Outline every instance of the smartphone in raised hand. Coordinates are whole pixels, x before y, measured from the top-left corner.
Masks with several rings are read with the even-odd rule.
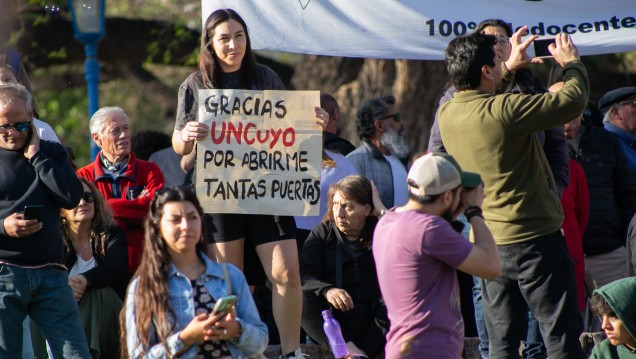
[[[553,57],[548,48],[550,44],[556,43],[554,38],[545,38],[543,39],[538,39],[534,40],[533,45],[534,45],[535,57],[540,58],[546,58]]]
[[[217,314],[222,313],[226,314],[230,312],[231,308],[236,304],[237,298],[235,295],[230,295],[228,296],[222,297],[217,300],[214,307],[212,311],[212,315],[216,315]]]

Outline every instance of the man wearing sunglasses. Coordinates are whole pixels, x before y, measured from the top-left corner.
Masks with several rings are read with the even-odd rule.
[[[636,177],[636,87],[623,87],[608,92],[599,100],[598,105],[599,109],[604,115],[604,128],[618,139],[627,158],[631,170]]]
[[[73,171],[65,150],[59,143],[40,140],[32,123],[32,97],[23,85],[16,84],[0,85],[0,281],[0,304],[0,357],[21,357],[23,336],[22,323],[27,315],[37,323],[47,339],[55,357],[66,358],[89,358],[90,356],[76,301],[68,284],[63,256],[64,252],[60,226],[60,208],[72,209],[78,204],[83,192],[82,185]],[[23,213],[25,206],[43,206],[38,218],[28,219]]]
[[[408,191],[406,185],[407,168],[409,151],[404,132],[405,127],[397,110],[395,98],[391,96],[379,96],[366,101],[361,106],[356,115],[356,130],[362,142],[361,146],[347,156],[358,170],[360,174],[373,181],[378,190],[381,199],[385,207],[389,208],[405,204],[408,200]]]

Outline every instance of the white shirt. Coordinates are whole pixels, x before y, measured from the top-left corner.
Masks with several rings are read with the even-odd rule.
[[[397,158],[391,155],[385,157],[389,163],[391,167],[393,180],[394,202],[394,206],[403,206],[408,202],[407,173],[405,168],[401,161]]]

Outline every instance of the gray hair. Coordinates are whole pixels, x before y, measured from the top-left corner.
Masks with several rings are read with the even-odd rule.
[[[104,127],[105,122],[111,113],[118,113],[124,116],[128,121],[128,117],[124,110],[120,107],[102,107],[92,115],[89,125],[91,134],[102,134]]]
[[[612,105],[611,105],[607,112],[605,114],[603,118],[603,123],[611,123],[611,110],[614,108],[619,109],[621,105],[619,104],[621,103],[616,103]]]
[[[9,84],[0,85],[0,107],[4,107],[11,104],[17,102],[15,101],[22,100],[24,103],[27,111],[32,113],[33,107],[33,98],[31,94],[26,87],[20,84],[16,83]]]

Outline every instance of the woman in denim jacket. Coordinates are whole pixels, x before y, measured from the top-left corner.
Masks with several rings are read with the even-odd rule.
[[[192,188],[174,188],[158,193],[151,203],[150,210],[145,222],[144,257],[127,292],[125,313],[121,317],[122,356],[134,358],[244,358],[263,352],[267,346],[268,334],[266,326],[260,319],[243,274],[232,265],[223,266],[210,260],[205,254],[205,244],[203,240],[203,212]],[[237,295],[237,303],[229,314],[211,314],[216,300],[230,294]]]

